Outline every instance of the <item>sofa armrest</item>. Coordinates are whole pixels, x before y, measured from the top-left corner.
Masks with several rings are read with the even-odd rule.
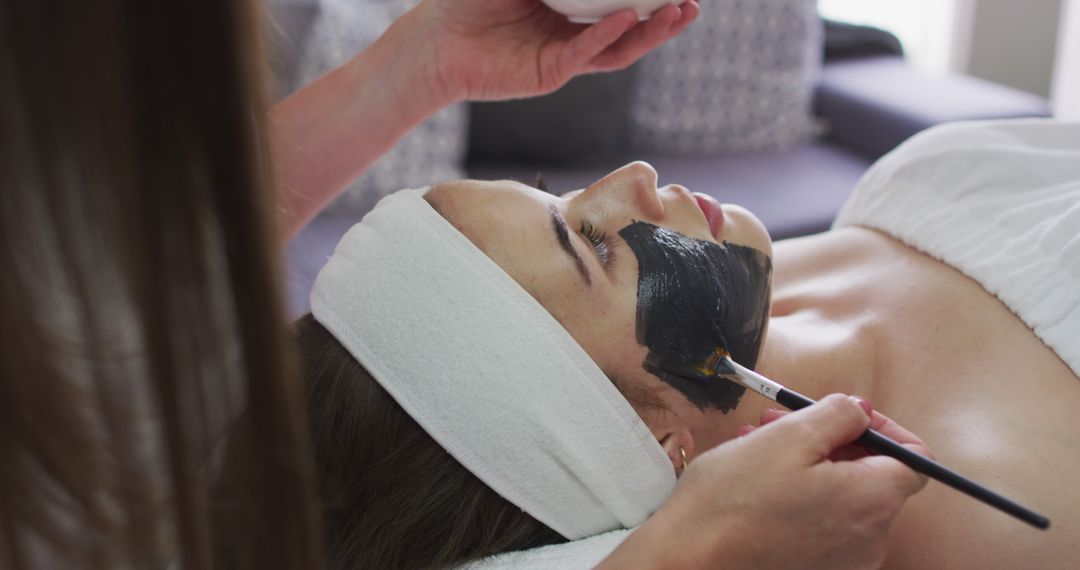
[[[933,75],[915,70],[898,57],[885,56],[832,62],[825,65],[817,94],[816,113],[826,122],[829,139],[872,160],[877,159],[917,132],[935,125],[952,121],[1028,117],[1044,117],[1052,115],[1049,102],[1044,98],[1005,86],[963,75]]]
[[[823,19],[824,29],[824,59],[825,63],[854,58],[861,58],[883,56],[892,56],[903,57],[904,53],[903,45],[895,35],[885,30],[875,27]]]

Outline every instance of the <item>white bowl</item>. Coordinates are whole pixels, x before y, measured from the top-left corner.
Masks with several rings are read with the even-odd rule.
[[[552,9],[567,16],[570,21],[577,23],[595,23],[613,13],[624,9],[631,8],[636,10],[640,20],[646,20],[655,11],[668,4],[674,4],[678,2],[671,0],[542,0]]]

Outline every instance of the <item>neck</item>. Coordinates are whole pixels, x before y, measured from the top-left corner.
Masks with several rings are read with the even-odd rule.
[[[857,342],[857,336],[826,322],[808,324],[806,319],[797,319],[793,317],[775,317],[770,320],[769,330],[757,368],[758,372],[790,389],[816,400],[835,392],[862,396],[872,401],[873,369],[872,352]]]

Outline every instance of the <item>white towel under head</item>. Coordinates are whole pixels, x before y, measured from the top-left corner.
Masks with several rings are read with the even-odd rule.
[[[570,540],[640,524],[667,499],[676,484],[673,469],[661,447],[627,401],[563,327],[539,303],[423,199],[424,190],[403,190],[386,198],[345,235],[317,279],[311,297],[312,314],[357,359],[392,397],[450,454],[497,493]]]

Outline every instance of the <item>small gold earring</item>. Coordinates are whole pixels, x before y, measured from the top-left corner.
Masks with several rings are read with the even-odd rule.
[[[685,471],[688,465],[685,449],[682,447],[679,448],[680,452],[682,461],[682,467],[683,471]]]

